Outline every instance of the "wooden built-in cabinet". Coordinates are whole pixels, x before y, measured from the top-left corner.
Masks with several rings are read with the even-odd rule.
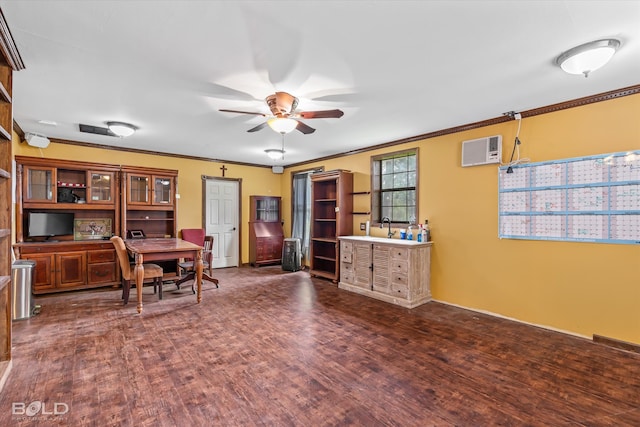
[[[352,172],[341,170],[335,170],[311,174],[312,190],[312,202],[310,268],[310,275],[329,279],[338,283],[340,266],[338,236],[351,235],[353,230],[352,208],[353,176]]]
[[[131,230],[141,230],[146,237],[177,237],[176,210],[176,193],[178,170],[169,170],[122,166],[122,189],[121,187],[123,224],[122,235],[126,237]]]
[[[13,72],[25,68],[3,14],[0,10],[0,152],[0,391],[4,385],[11,369],[11,353],[12,341],[11,337],[12,319],[11,307],[12,253],[12,212],[13,208],[12,163],[12,131],[13,127],[12,104],[12,86]]]
[[[17,173],[16,198],[18,205],[16,221],[16,243],[15,248],[19,258],[36,261],[34,290],[36,294],[119,285],[120,273],[112,243],[108,239],[113,235],[127,236],[129,230],[142,230],[147,237],[176,237],[176,203],[177,171],[160,169],[132,167],[84,162],[16,156]],[[56,235],[50,238],[29,235],[29,213],[64,213],[73,214],[74,223],[92,221],[110,226],[110,232],[93,236],[84,236],[78,233]],[[177,260],[163,265],[167,279],[177,275]]]
[[[128,239],[132,230],[140,231],[148,238],[168,238],[177,237],[177,220],[176,199],[178,171],[141,167],[124,166],[121,168],[122,228],[121,236]],[[160,265],[163,269],[165,280],[178,278],[178,260],[170,260],[168,261],[157,261],[153,263]]]
[[[430,254],[432,242],[412,242],[395,239],[365,239],[360,236],[340,237],[341,255],[341,264],[339,288],[358,293],[408,308],[412,308],[431,300],[430,283]]]
[[[118,284],[119,272],[115,251],[111,242],[79,242],[59,242],[40,244],[25,243],[15,244],[21,258],[36,262],[33,289],[34,294],[39,294],[69,290],[92,288]]]
[[[282,263],[282,250],[284,238],[281,215],[281,198],[274,196],[250,196],[249,248],[249,252],[250,264],[254,266],[259,265]]]

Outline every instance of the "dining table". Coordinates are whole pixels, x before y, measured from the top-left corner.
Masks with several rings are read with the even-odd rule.
[[[138,239],[128,239],[124,240],[125,245],[130,254],[135,258],[135,263],[134,272],[137,295],[137,310],[139,314],[143,311],[142,296],[142,292],[144,277],[144,269],[143,264],[148,262],[170,260],[184,258],[189,258],[194,259],[197,304],[201,302],[203,266],[202,255],[202,246],[177,238],[142,238]]]

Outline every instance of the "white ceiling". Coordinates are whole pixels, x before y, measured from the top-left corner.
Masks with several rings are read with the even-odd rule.
[[[288,165],[501,116],[506,111],[521,111],[634,85],[640,83],[640,1],[182,1],[35,1],[0,1],[0,5],[27,68],[14,74],[14,119],[25,132],[40,133],[53,138],[265,165]],[[299,96],[299,110],[342,109],[345,113],[341,119],[312,119],[304,122],[318,130],[308,136],[295,131],[285,136],[285,160],[272,162],[263,150],[281,147],[281,136],[268,128],[251,134],[246,131],[262,122],[264,117],[218,112],[222,108],[270,113],[263,98],[279,90]],[[558,54],[579,44],[606,37],[620,38],[622,45],[610,63],[587,78],[565,74],[553,61]],[[109,120],[128,122],[140,127],[136,134],[125,139],[79,133],[78,123],[104,127]],[[57,126],[41,124],[40,120],[55,121]]]

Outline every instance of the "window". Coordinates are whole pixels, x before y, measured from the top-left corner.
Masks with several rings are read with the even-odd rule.
[[[382,218],[387,217],[394,223],[408,223],[417,219],[417,184],[418,180],[417,159],[417,149],[393,153],[372,157],[372,218],[374,222],[380,222]]]

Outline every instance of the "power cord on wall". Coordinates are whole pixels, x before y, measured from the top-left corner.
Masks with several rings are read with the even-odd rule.
[[[522,118],[521,114],[513,111],[502,113],[518,121],[518,126],[514,142],[513,148],[509,162],[507,163],[508,167],[506,173],[513,173],[513,165],[518,164],[524,162],[528,162],[529,160],[528,158],[520,159],[520,155],[519,146],[521,145],[521,141],[519,139],[519,135],[521,127],[521,123]],[[517,151],[517,157],[514,161],[514,156]]]

